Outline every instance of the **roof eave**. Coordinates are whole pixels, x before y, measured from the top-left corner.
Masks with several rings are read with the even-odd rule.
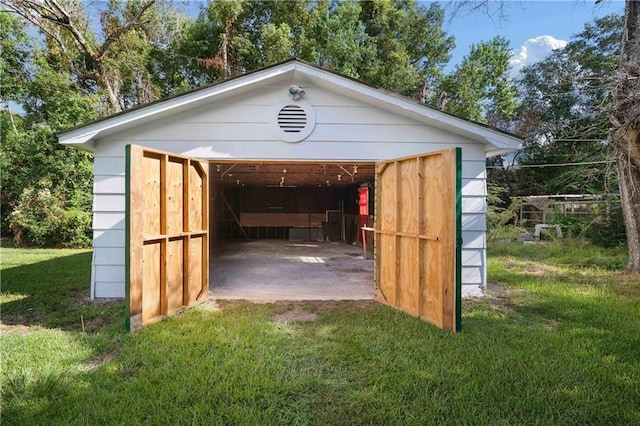
[[[223,95],[240,88],[256,84],[294,71],[296,66],[295,62],[289,61],[277,67],[272,67],[213,85],[204,89],[194,90],[178,96],[141,106],[86,124],[58,132],[59,143],[92,149],[95,138],[106,131],[119,127],[124,128],[136,122],[156,116],[165,112],[176,110],[189,104],[196,105],[214,97]]]
[[[399,112],[411,115],[415,118],[422,117],[422,121],[453,132],[463,134],[479,142],[488,144],[496,150],[513,151],[521,148],[522,140],[516,136],[481,124],[475,123],[417,102],[411,102],[408,98],[401,97],[382,89],[359,82],[345,76],[323,70],[313,66],[307,66],[304,72],[305,76],[311,77],[321,84],[338,86],[349,91],[351,96],[357,98],[365,98],[371,103],[390,105]]]
[[[216,83],[170,98],[134,108],[106,118],[74,128],[63,131],[58,134],[60,143],[75,146],[89,150],[93,149],[95,139],[105,132],[117,128],[124,129],[140,122],[170,111],[175,112],[188,106],[193,107],[212,98],[222,96],[236,90],[249,88],[259,83],[292,73],[295,79],[311,79],[320,86],[332,90],[338,88],[347,95],[384,108],[389,109],[422,122],[485,144],[488,156],[520,149],[522,141],[514,135],[477,123],[472,122],[426,105],[421,104],[379,88],[296,59],[292,59],[284,62],[221,82]]]

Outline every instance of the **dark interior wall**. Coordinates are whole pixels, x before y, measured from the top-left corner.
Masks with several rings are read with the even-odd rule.
[[[210,205],[210,215],[211,219],[210,223],[211,237],[214,240],[221,240],[239,238],[241,237],[240,229],[236,223],[236,218],[234,214],[239,211],[239,203],[238,192],[235,188],[218,185],[213,185],[210,191],[211,202]]]
[[[340,208],[340,201],[344,200],[346,192],[344,188],[285,188],[242,188],[237,192],[240,200],[240,211],[247,213],[323,213],[327,210],[336,210]]]
[[[213,196],[211,218],[212,239],[217,240],[250,238],[289,239],[289,227],[266,227],[255,228],[247,227],[241,228],[239,224],[242,213],[258,213],[323,214],[328,210],[338,210],[345,199],[347,190],[345,187],[299,188],[238,187],[230,186],[214,185],[211,192]]]
[[[338,210],[342,205],[344,212],[345,239],[349,242],[357,241],[360,230],[358,183],[347,187],[297,188],[238,187],[214,185],[211,193],[213,197],[211,222],[212,238],[216,240],[251,238],[289,239],[289,229],[285,227],[253,228],[249,227],[241,228],[239,222],[242,213],[296,213],[323,214],[328,210]],[[374,190],[370,182],[369,201],[370,221],[369,226],[373,225],[373,212]]]

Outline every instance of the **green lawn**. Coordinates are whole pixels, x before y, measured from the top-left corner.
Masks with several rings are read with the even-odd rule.
[[[527,246],[511,244],[491,248],[489,277],[495,291],[482,300],[466,300],[463,309],[463,332],[452,335],[402,313],[372,302],[248,304],[236,303],[217,307],[211,303],[133,334],[125,334],[123,303],[88,303],[91,251],[2,249],[2,424],[287,424],[640,424],[640,278],[620,272],[624,264],[624,250],[579,246]],[[318,314],[316,321],[280,323],[271,318],[295,308]]]

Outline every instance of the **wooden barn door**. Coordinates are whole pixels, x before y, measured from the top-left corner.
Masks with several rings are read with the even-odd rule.
[[[127,329],[131,331],[202,302],[208,298],[209,261],[208,256],[208,187],[208,164],[180,155],[150,149],[129,144],[126,148],[126,269]]]
[[[376,164],[375,285],[375,298],[379,301],[424,319],[446,330],[456,331],[460,328],[461,196],[461,152],[459,147],[442,151]]]

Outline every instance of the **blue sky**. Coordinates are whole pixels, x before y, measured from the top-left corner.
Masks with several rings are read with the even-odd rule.
[[[605,0],[596,6],[594,0],[528,1],[515,1],[504,2],[504,17],[500,18],[498,13],[499,1],[489,1],[489,10],[476,12],[462,11],[451,17],[453,9],[452,2],[438,2],[444,7],[447,14],[444,31],[456,37],[456,48],[452,53],[452,59],[448,70],[461,61],[464,55],[468,53],[471,44],[491,39],[498,34],[508,39],[515,54],[521,57],[526,65],[531,62],[550,52],[553,39],[568,42],[572,35],[581,32],[585,24],[597,18],[613,13],[622,14],[624,10],[624,0]],[[527,44],[527,40],[534,39],[541,36],[550,36],[554,39],[542,38]],[[521,50],[525,46],[525,51]]]

